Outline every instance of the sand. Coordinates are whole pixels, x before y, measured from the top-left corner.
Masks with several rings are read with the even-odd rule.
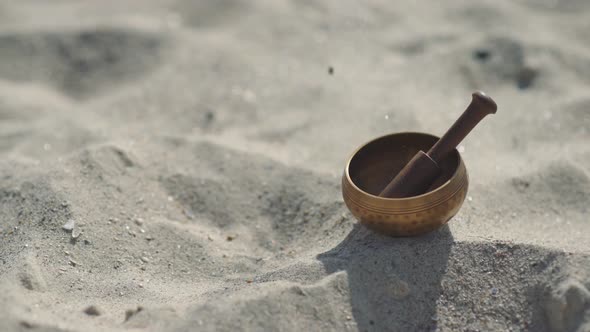
[[[0,2],[0,331],[263,331],[590,331],[590,36],[590,3],[584,0],[452,1],[422,3],[411,1],[186,1],[36,1]],[[358,224],[342,202],[339,177],[350,154],[367,140],[396,131],[417,131],[441,135],[469,103],[472,90],[483,89],[499,103],[498,113],[488,118],[459,146],[471,177],[468,197],[458,215],[443,229],[417,238],[387,238]]]

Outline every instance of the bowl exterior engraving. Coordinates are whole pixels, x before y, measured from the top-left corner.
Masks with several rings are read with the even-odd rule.
[[[421,133],[399,133],[380,137],[360,147],[352,156],[347,164],[342,177],[342,192],[345,204],[356,218],[362,223],[378,232],[393,236],[414,236],[432,231],[447,223],[460,209],[467,194],[469,180],[465,165],[458,151],[454,150],[441,164],[442,174],[425,194],[406,198],[387,198],[377,197],[380,191],[419,150],[427,150],[439,139],[434,136]]]

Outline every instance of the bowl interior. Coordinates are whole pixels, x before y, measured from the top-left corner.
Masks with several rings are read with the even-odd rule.
[[[381,191],[410,160],[420,150],[426,151],[436,143],[439,137],[421,133],[400,133],[381,137],[368,143],[362,147],[355,153],[350,162],[348,170],[351,180],[359,189],[370,194],[377,196]],[[428,191],[432,191],[447,182],[455,173],[459,164],[460,158],[456,149],[438,164],[442,170],[441,174],[433,184]]]

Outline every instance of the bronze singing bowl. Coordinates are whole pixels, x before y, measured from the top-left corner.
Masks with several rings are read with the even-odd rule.
[[[375,231],[392,236],[414,236],[432,231],[447,223],[459,210],[466,196],[468,188],[468,174],[464,163],[456,148],[439,165],[442,170],[441,174],[425,194],[404,198],[383,198],[378,196],[381,191],[418,151],[427,151],[439,138],[432,135],[420,133],[397,133],[377,138],[360,147],[352,156],[346,166],[342,179],[342,190],[344,201],[351,212],[359,221]]]

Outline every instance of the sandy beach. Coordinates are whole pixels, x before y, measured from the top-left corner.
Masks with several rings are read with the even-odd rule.
[[[590,2],[582,0],[448,1],[423,3],[412,1],[206,0],[0,1],[0,331],[555,331],[590,332]],[[443,228],[420,237],[394,238],[378,234],[359,224],[343,203],[340,181],[347,159],[362,143],[389,133],[410,131],[442,135],[469,103],[473,91],[482,89],[498,102],[498,113],[486,119],[458,148],[469,172],[469,193],[459,213]]]

